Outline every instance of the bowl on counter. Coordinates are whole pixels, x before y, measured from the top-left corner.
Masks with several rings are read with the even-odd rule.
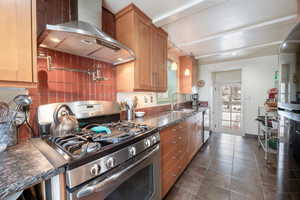
[[[145,113],[146,112],[135,112],[135,116],[138,118],[140,118],[144,117]]]

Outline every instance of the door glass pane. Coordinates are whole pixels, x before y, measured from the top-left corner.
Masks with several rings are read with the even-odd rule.
[[[233,83],[235,84],[228,84],[221,86],[221,107],[222,112],[221,117],[221,124],[222,128],[231,129],[240,129],[241,113],[241,84],[237,84]]]
[[[222,120],[230,121],[231,119],[231,113],[229,112],[223,112],[222,116]]]
[[[154,184],[153,175],[154,177],[153,169],[153,165],[149,165],[138,172],[123,183],[112,193],[105,199],[108,200],[121,200],[119,199],[126,200],[149,200],[152,195],[153,195],[154,191]]]
[[[230,121],[222,121],[222,127],[225,128],[230,128],[231,126],[231,125]]]
[[[241,117],[240,113],[232,113],[232,121],[240,121],[240,115]]]
[[[240,121],[232,121],[232,127],[230,128],[235,129],[240,129]]]
[[[223,101],[222,110],[224,112],[230,112],[230,107],[228,103],[224,103]]]

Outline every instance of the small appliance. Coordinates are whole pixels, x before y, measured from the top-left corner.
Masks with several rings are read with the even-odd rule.
[[[199,104],[199,94],[197,93],[193,94],[192,95],[192,104],[193,108],[198,108]]]

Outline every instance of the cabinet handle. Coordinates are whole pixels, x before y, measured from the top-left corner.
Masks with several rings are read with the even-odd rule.
[[[179,128],[182,129],[183,128],[180,124]]]
[[[182,140],[182,137],[178,137],[179,140]]]
[[[174,144],[178,143],[176,141],[172,141],[173,145]]]

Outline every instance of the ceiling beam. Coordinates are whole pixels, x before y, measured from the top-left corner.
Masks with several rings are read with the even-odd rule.
[[[184,5],[180,7],[165,13],[153,19],[152,21],[155,25],[160,27],[173,22],[181,18],[191,15],[209,7],[214,6],[218,4],[222,3],[229,0],[195,0],[191,2]]]
[[[223,32],[221,32],[204,37],[197,40],[192,41],[183,43],[177,44],[178,47],[184,47],[189,46],[216,39],[221,38],[225,36],[228,36],[240,33],[240,32],[252,30],[268,26],[273,25],[279,23],[286,22],[288,21],[297,19],[297,15],[291,15],[287,16],[266,21],[259,23],[243,26],[236,28]]]
[[[274,42],[268,43],[257,45],[249,46],[240,48],[232,49],[224,51],[213,52],[213,53],[197,56],[196,59],[198,59],[210,57],[217,56],[221,55],[228,54],[241,51],[257,49],[261,48],[266,47],[277,45],[279,45],[284,41],[276,41]]]

